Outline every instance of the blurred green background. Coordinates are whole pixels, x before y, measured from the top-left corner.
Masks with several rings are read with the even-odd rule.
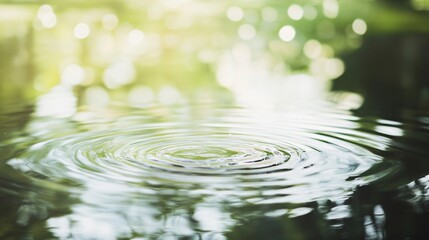
[[[428,66],[429,0],[399,1],[344,1],[338,0],[272,1],[225,1],[221,2],[197,0],[163,1],[128,1],[2,1],[0,11],[0,101],[5,104],[32,104],[48,106],[38,112],[42,115],[71,116],[77,106],[93,106],[102,107],[117,103],[140,107],[155,103],[176,104],[195,102],[235,102],[246,105],[277,106],[307,102],[328,97],[340,102],[347,108],[355,109],[363,105],[368,114],[380,114],[379,110],[388,109],[384,115],[395,116],[397,108],[408,107],[427,109],[429,100],[428,79]],[[385,91],[385,95],[381,98],[378,91]],[[330,90],[336,90],[337,94],[332,95]],[[391,102],[390,98],[402,99]]]

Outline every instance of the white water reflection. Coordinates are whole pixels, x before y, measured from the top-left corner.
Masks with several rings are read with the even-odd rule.
[[[121,110],[107,111],[103,116],[99,113],[81,112],[64,128],[65,119],[59,122],[64,129],[56,128],[54,122],[39,121],[36,117],[26,130],[41,140],[18,157],[9,161],[9,165],[33,177],[38,186],[48,191],[68,192],[74,203],[68,203],[71,212],[48,220],[48,226],[55,236],[62,237],[101,239],[129,238],[135,234],[162,237],[192,236],[209,232],[221,239],[225,233],[238,226],[246,215],[235,215],[235,209],[252,207],[268,209],[257,215],[273,219],[281,217],[293,219],[313,214],[316,210],[307,203],[329,201],[339,205],[327,211],[325,219],[331,221],[348,218],[351,214],[350,209],[343,202],[351,196],[356,187],[387,177],[397,169],[394,163],[369,174],[364,173],[374,165],[383,164],[383,159],[373,152],[386,150],[390,143],[389,132],[384,129],[384,137],[360,131],[359,119],[351,116],[345,111],[334,108],[318,107],[312,110],[279,112],[234,108],[203,108],[197,111],[191,107],[185,108],[162,106],[142,109],[136,114]],[[41,126],[49,123],[49,129]]]

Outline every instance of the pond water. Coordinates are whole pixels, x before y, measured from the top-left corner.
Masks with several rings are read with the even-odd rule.
[[[103,0],[93,1],[3,1],[0,6],[0,239],[81,239],[85,240],[144,239],[429,239],[429,53],[429,0],[348,1],[344,0],[226,1],[183,0],[169,1]]]
[[[49,238],[70,239],[261,239],[368,238],[373,239],[401,236],[421,237],[427,234],[429,174],[428,151],[429,120],[426,116],[402,122],[371,118],[361,118],[333,103],[319,102],[307,107],[289,107],[280,111],[211,104],[171,106],[156,105],[139,108],[116,106],[105,109],[82,108],[69,118],[40,117],[30,106],[19,110],[15,107],[2,115],[1,161],[2,239],[45,239]],[[18,119],[26,119],[24,126]]]

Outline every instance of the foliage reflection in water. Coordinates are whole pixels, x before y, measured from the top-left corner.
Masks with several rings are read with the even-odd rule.
[[[43,237],[52,235],[59,238],[96,239],[110,239],[139,237],[162,238],[183,236],[210,239],[239,238],[255,238],[254,234],[272,233],[271,238],[300,237],[307,238],[320,237],[329,238],[336,237],[383,236],[386,206],[382,202],[383,194],[399,187],[403,188],[418,189],[418,182],[411,186],[406,184],[427,175],[428,164],[424,162],[428,155],[423,147],[427,145],[428,125],[422,121],[413,124],[373,119],[361,119],[331,104],[322,103],[316,107],[289,109],[281,111],[257,110],[228,106],[201,105],[193,106],[154,106],[143,109],[131,109],[119,107],[105,111],[99,109],[81,110],[71,118],[50,118],[33,116],[23,131],[4,136],[1,147],[3,153],[1,169],[2,173],[1,192],[18,214],[14,220],[15,229],[26,230],[21,232],[22,236],[33,236],[30,229],[39,229]],[[313,232],[305,232],[307,223],[316,226]],[[358,196],[374,196],[370,203]],[[2,236],[17,234],[5,229]],[[264,228],[254,232],[253,223]],[[407,195],[403,201],[417,202]],[[13,221],[10,214],[6,221]]]

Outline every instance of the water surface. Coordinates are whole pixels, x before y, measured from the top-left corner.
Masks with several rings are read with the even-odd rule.
[[[115,239],[122,238],[165,239],[182,237],[186,239],[254,239],[267,235],[269,239],[304,238],[380,238],[392,236],[424,236],[426,230],[418,225],[420,218],[427,219],[428,175],[427,151],[429,130],[427,118],[422,117],[402,122],[358,117],[332,103],[321,102],[309,107],[288,107],[284,109],[255,109],[236,106],[207,104],[175,106],[154,105],[138,109],[120,106],[105,109],[81,108],[73,116],[66,118],[44,117],[29,108],[3,113],[1,149],[1,194],[5,203],[1,221],[7,223],[0,233],[3,238]],[[399,230],[391,225],[409,223]],[[405,210],[408,215],[397,215]],[[12,121],[17,118],[28,121]]]

